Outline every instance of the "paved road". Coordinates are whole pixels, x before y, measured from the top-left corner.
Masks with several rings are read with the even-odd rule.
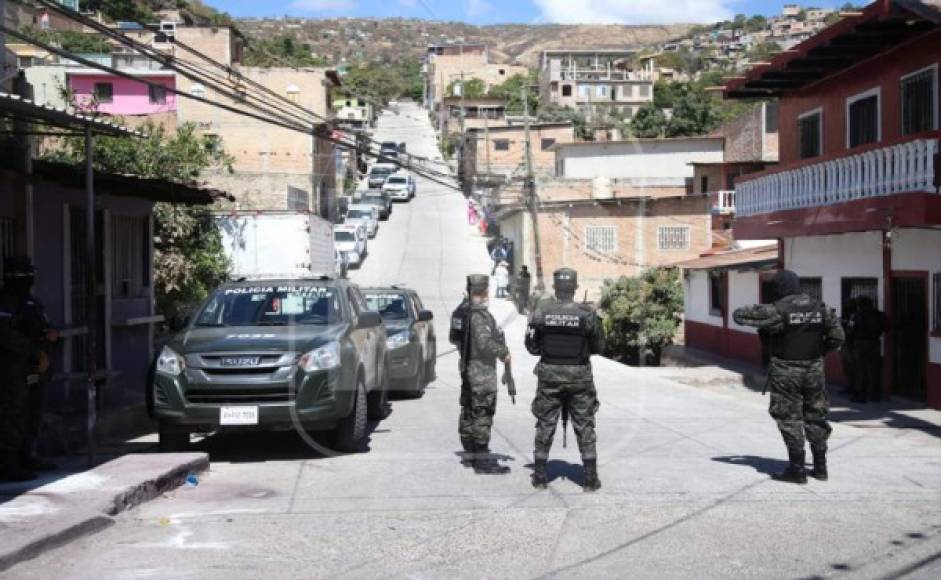
[[[492,447],[504,455],[513,472],[503,477],[476,476],[459,464],[456,428],[458,380],[453,352],[439,359],[439,378],[420,401],[394,401],[392,414],[374,430],[369,453],[320,459],[292,436],[211,437],[199,446],[211,453],[212,467],[197,487],[185,487],[124,515],[110,529],[9,570],[9,577],[137,578],[464,577],[824,578],[841,576],[941,578],[941,433],[888,427],[866,429],[837,424],[832,442],[831,481],[801,487],[769,481],[768,472],[782,467],[783,447],[758,395],[684,369],[679,383],[672,372],[629,368],[600,359],[594,361],[602,405],[598,418],[602,491],[587,495],[580,490],[581,471],[575,443],[553,449],[551,490],[535,493],[528,483],[533,421],[528,409],[534,394],[533,361],[522,348],[523,323],[503,301],[494,301],[498,319],[503,320],[517,360],[519,397],[515,407],[501,397]],[[369,259],[352,277],[365,284],[401,282],[419,289],[435,312],[443,339],[448,315],[461,294],[464,274],[489,266],[482,242],[464,223],[462,197],[445,188],[420,181],[418,199],[397,208],[372,245]],[[383,116],[377,137],[408,141],[410,152],[434,153],[433,134],[421,112],[405,105],[400,116]],[[840,418],[854,419],[853,409],[838,409]]]

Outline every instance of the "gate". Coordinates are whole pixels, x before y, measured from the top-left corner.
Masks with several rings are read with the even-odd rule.
[[[893,274],[892,282],[892,308],[890,330],[892,337],[892,373],[893,394],[924,401],[927,397],[927,375],[928,345],[927,278],[922,276],[908,276]]]

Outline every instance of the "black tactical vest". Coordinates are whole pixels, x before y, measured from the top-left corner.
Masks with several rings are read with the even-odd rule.
[[[806,302],[799,302],[792,300],[782,300],[775,303],[775,307],[782,318],[784,326],[784,331],[773,336],[772,340],[771,351],[772,356],[786,360],[813,360],[822,357],[824,353],[824,337],[826,330],[824,322],[826,314],[825,306],[812,299]]]
[[[555,302],[542,309],[540,319],[533,321],[539,330],[541,359],[545,364],[564,365],[586,365],[590,359],[590,344],[589,340],[591,312],[573,302]]]

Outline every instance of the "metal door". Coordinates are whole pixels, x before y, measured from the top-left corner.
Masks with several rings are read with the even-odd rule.
[[[926,377],[928,346],[927,341],[927,288],[926,279],[918,277],[893,277],[892,282],[892,310],[891,323],[892,344],[893,394],[925,401],[927,393],[927,382]]]

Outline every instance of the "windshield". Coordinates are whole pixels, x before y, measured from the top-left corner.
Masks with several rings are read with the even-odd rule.
[[[372,212],[368,210],[357,209],[355,210],[349,210],[347,214],[347,218],[362,218],[367,219],[372,216]]]
[[[385,176],[391,174],[394,170],[390,168],[374,168],[370,171],[372,176]]]
[[[407,182],[406,178],[402,177],[390,177],[387,182],[387,183],[394,184],[404,184]]]
[[[226,288],[217,290],[199,313],[195,325],[201,327],[258,326],[286,326],[292,324],[326,325],[342,321],[342,312],[336,289],[322,286],[296,284],[284,285]]]
[[[385,293],[368,293],[364,295],[368,309],[378,312],[384,320],[401,320],[409,318],[407,304],[405,295],[401,294]]]
[[[349,231],[335,231],[334,234],[335,241],[342,242],[356,242],[356,237],[354,233]]]

